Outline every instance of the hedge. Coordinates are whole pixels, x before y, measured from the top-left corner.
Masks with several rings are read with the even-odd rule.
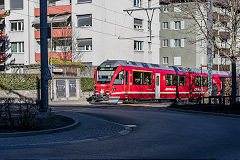
[[[83,92],[89,91],[93,91],[94,89],[94,85],[95,83],[94,78],[81,78],[81,88]]]
[[[0,90],[35,90],[39,88],[40,88],[40,74],[0,74]],[[93,91],[94,89],[94,85],[95,83],[94,78],[81,78],[81,87],[82,91],[86,92],[87,91]]]
[[[40,86],[40,74],[0,74],[0,90],[34,90],[39,88]]]

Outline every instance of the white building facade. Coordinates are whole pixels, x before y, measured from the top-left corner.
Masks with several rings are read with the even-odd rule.
[[[117,60],[117,59],[137,61],[153,63],[159,63],[159,15],[156,13],[153,18],[152,27],[153,36],[151,41],[150,41],[148,25],[148,18],[145,11],[136,11],[129,15],[128,13],[123,11],[123,10],[131,8],[148,7],[149,0],[120,0],[122,1],[114,0],[72,0],[72,17],[73,37],[75,40],[75,44],[78,44],[76,48],[73,41],[73,61],[92,62],[92,65],[96,66],[108,59],[112,59]],[[159,5],[158,0],[152,0],[151,4]]]
[[[152,38],[150,42],[150,33],[148,19],[147,15],[145,11],[135,11],[130,14],[122,10],[133,8],[146,7],[154,7],[159,6],[158,0],[83,0],[48,0],[49,7],[61,8],[58,11],[65,13],[64,8],[67,7],[71,7],[71,30],[72,38],[71,55],[73,61],[79,61],[96,66],[100,64],[107,59],[137,61],[149,63],[155,63],[159,64],[159,14],[155,13],[153,17],[152,26]],[[7,66],[10,65],[28,65],[38,63],[36,56],[40,51],[39,38],[36,38],[36,27],[34,26],[39,15],[36,16],[36,9],[39,8],[39,0],[4,0],[2,10],[10,10],[10,15],[5,17],[5,29],[6,51],[5,72],[11,72]],[[52,48],[49,44],[49,51]],[[59,14],[54,12],[50,14]],[[151,12],[147,13],[151,16]]]

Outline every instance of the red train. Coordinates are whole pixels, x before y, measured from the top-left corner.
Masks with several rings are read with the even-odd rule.
[[[196,98],[201,96],[205,96],[207,89],[208,74],[206,70],[195,69],[191,68],[186,69],[182,67],[168,66],[146,63],[128,61],[120,60],[107,60],[97,67],[95,71],[95,91],[94,95],[90,98],[92,102],[114,103],[123,102],[134,102],[140,100],[160,100],[165,99],[188,98]],[[223,79],[230,76],[229,72],[217,71],[213,71],[213,81],[214,85],[216,85],[219,92],[222,90],[223,84]]]

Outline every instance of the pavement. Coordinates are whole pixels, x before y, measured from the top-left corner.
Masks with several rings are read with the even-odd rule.
[[[23,148],[30,147],[39,147],[49,145],[71,144],[95,141],[121,136],[128,134],[132,129],[127,126],[105,120],[78,112],[66,112],[60,111],[62,112],[54,112],[57,114],[65,116],[70,117],[75,120],[75,123],[72,125],[57,129],[54,130],[33,132],[20,132],[12,134],[0,134],[0,150],[7,149]]]

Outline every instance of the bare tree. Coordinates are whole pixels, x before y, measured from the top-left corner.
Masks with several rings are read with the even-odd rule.
[[[239,56],[240,41],[239,37],[240,25],[240,0],[213,0],[213,17],[212,21],[213,25],[213,31],[210,27],[209,22],[209,17],[212,17],[208,14],[211,13],[209,6],[210,1],[206,0],[172,0],[167,2],[171,4],[169,5],[176,6],[182,9],[181,16],[184,18],[188,18],[192,19],[195,23],[196,27],[201,33],[203,38],[214,47],[214,53],[217,53],[226,59],[231,63],[232,77],[231,103],[234,104],[236,103],[236,74],[237,76],[236,69],[236,63]]]

